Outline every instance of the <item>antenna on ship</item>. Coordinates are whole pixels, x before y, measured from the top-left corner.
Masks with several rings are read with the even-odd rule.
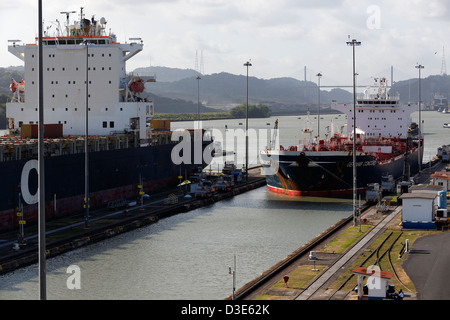
[[[69,25],[70,25],[70,21],[69,17],[71,13],[76,13],[76,11],[68,11],[66,12],[60,12],[60,14],[65,14],[66,16],[66,26],[67,34],[65,35],[70,36]]]

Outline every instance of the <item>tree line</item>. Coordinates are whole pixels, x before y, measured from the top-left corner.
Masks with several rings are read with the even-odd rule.
[[[266,118],[270,117],[272,113],[271,109],[264,104],[253,105],[249,104],[248,107],[248,117],[251,118]],[[243,104],[240,105],[231,109],[230,113],[233,118],[246,118],[247,114],[247,105],[243,103]]]

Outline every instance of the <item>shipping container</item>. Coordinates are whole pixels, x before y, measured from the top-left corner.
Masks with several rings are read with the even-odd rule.
[[[63,125],[61,124],[44,124],[44,138],[55,138],[62,137],[63,135]],[[21,129],[21,136],[25,138],[30,138],[37,139],[38,137],[38,124],[22,124]]]

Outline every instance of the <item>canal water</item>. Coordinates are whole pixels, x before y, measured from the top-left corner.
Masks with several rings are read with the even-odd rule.
[[[262,187],[242,195],[182,214],[161,220],[157,223],[54,258],[47,261],[47,277],[48,299],[221,299],[231,294],[233,277],[228,273],[228,266],[234,267],[234,258],[236,254],[236,284],[238,288],[250,281],[337,221],[350,215],[352,203],[348,200],[305,198],[290,199],[280,195],[269,193]],[[39,292],[37,264],[0,277],[0,299],[38,299]],[[80,269],[80,289],[68,289],[67,282],[72,273],[66,273],[72,264]]]
[[[236,289],[252,280],[336,222],[351,215],[352,200],[325,198],[292,198],[269,192],[263,187],[211,205],[164,219],[155,224],[47,260],[47,299],[85,299],[90,300],[113,299],[151,299],[156,300],[223,299],[232,293],[232,276],[228,273],[230,265],[234,269],[234,256],[236,256]],[[11,299],[39,299],[38,264],[0,276],[0,300]],[[449,143],[449,129],[442,129],[442,123],[450,121],[450,115],[443,115],[436,112],[423,112],[425,142],[424,163],[436,154],[437,147]],[[280,128],[280,145],[293,145],[303,138],[300,132],[305,122],[304,117],[278,117]],[[223,131],[241,127],[240,120],[205,121],[204,126],[215,127]],[[322,131],[332,122],[338,126],[346,122],[343,115],[323,115]],[[250,120],[250,126],[261,128],[272,128],[275,118]],[[187,127],[188,123],[176,123],[175,127]],[[73,288],[73,284],[80,284],[80,288]]]

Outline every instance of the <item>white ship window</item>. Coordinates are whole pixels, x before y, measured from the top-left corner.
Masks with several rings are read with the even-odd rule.
[[[53,93],[52,98],[55,98],[55,95]]]
[[[52,108],[52,111],[55,111],[55,108]]]
[[[110,80],[109,83],[110,84],[113,82]]]
[[[76,67],[76,71],[78,71],[78,67]]]
[[[68,108],[65,108],[65,111],[68,111]]]
[[[107,128],[107,121],[103,121],[103,128]]]
[[[121,106],[120,111],[123,111],[123,108]]]
[[[111,53],[109,53],[109,57],[111,57]]]
[[[114,128],[114,121],[110,121],[110,128]]]
[[[32,54],[32,58],[34,58],[34,54]]]
[[[76,111],[77,111],[77,108],[73,109]]]
[[[108,111],[108,108],[106,106],[105,111]]]
[[[34,68],[32,68],[32,71],[34,71]]]

